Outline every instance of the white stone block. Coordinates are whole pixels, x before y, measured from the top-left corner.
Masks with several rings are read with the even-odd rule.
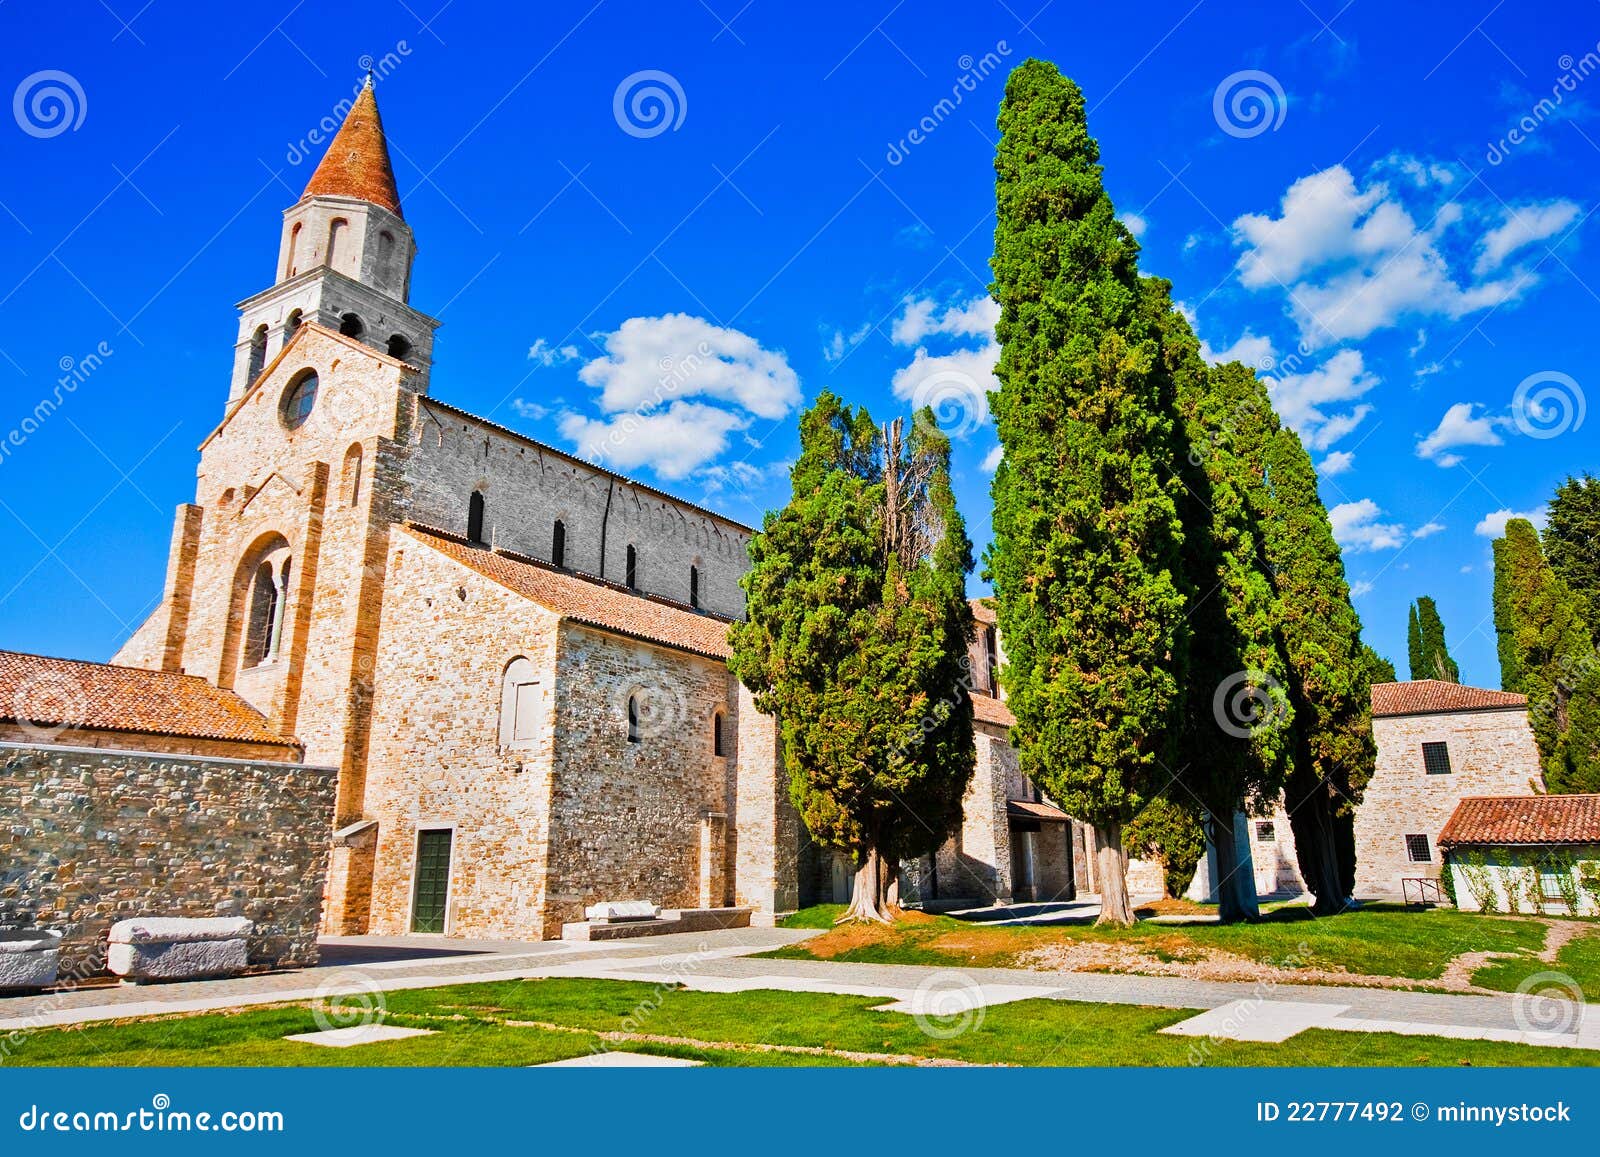
[[[153,918],[122,920],[111,926],[106,963],[110,971],[131,980],[179,980],[231,974],[244,970],[248,962],[247,938],[254,924],[243,917],[190,918]]]
[[[660,908],[650,901],[621,901],[600,903],[587,907],[585,911],[586,916],[590,921],[605,922],[655,919],[659,914]]]
[[[21,988],[42,988],[54,983],[57,978],[59,963],[59,950],[62,934],[55,931],[30,929],[26,930],[0,931],[0,989]]]

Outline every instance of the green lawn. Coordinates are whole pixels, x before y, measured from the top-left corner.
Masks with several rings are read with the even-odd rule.
[[[998,927],[945,917],[915,914],[889,928],[846,925],[771,954],[779,957],[886,963],[989,966],[1015,965],[1022,954],[1042,946],[1083,941],[1130,943],[1160,960],[1184,960],[1212,948],[1275,966],[1342,970],[1362,975],[1391,976],[1423,982],[1440,977],[1451,958],[1468,951],[1496,951],[1532,956],[1541,949],[1547,928],[1541,921],[1526,918],[1491,917],[1442,909],[1410,910],[1395,905],[1373,905],[1334,917],[1312,918],[1308,909],[1297,905],[1270,911],[1259,922],[1244,924],[1159,924],[1143,921],[1129,929],[1103,929],[1087,925]],[[840,906],[824,905],[800,911],[786,923],[789,927],[830,928]]]
[[[711,1046],[611,1041],[611,1048],[696,1057],[714,1065],[849,1064],[846,1057],[740,1051],[739,1047],[762,1043],[819,1047],[840,1052],[1023,1065],[1340,1065],[1595,1065],[1600,1055],[1592,1051],[1323,1030],[1310,1030],[1280,1045],[1204,1041],[1159,1035],[1158,1029],[1193,1015],[1192,1011],[1037,1000],[990,1007],[969,1030],[947,1038],[929,1035],[907,1014],[872,1011],[880,999],[768,991],[733,994],[698,993],[631,982],[553,979],[463,985],[385,994],[387,1023],[437,1029],[435,1036],[331,1050],[280,1038],[317,1027],[309,1006],[36,1032],[12,1052],[9,1063],[28,1065],[380,1065],[515,1066],[581,1055],[600,1043],[593,1033],[625,1031],[706,1042]],[[510,1022],[537,1022],[583,1030],[570,1033]]]
[[[1591,932],[1564,945],[1553,963],[1521,958],[1495,962],[1475,972],[1472,978],[1475,985],[1514,992],[1522,982],[1537,974],[1561,973],[1578,986],[1587,1000],[1600,1000],[1600,926]]]

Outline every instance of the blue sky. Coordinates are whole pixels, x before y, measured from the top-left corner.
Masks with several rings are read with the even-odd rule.
[[[1595,468],[1600,417],[1585,417],[1600,299],[1590,240],[1600,164],[1600,5],[1545,5],[1533,21],[1489,0],[1419,5],[1317,0],[1286,4],[1083,5],[1018,3],[808,5],[802,20],[771,0],[514,5],[379,0],[328,7],[282,1],[216,10],[164,0],[23,5],[0,5],[12,115],[0,124],[0,647],[106,659],[150,610],[161,589],[173,507],[192,497],[197,446],[222,413],[235,335],[234,303],[270,284],[281,221],[321,153],[309,137],[373,62],[405,211],[420,244],[411,303],[441,318],[432,393],[571,451],[603,447],[613,466],[752,523],[785,496],[796,408],[826,386],[884,416],[933,400],[956,438],[957,489],[975,541],[986,542],[995,434],[981,399],[992,356],[986,289],[992,236],[994,119],[1007,70],[1030,54],[1050,58],[1085,88],[1112,198],[1143,244],[1142,268],[1171,279],[1209,349],[1257,364],[1317,457],[1369,639],[1403,668],[1406,603],[1422,593],[1437,598],[1465,681],[1498,686],[1490,613],[1490,534],[1507,512],[1537,513],[1567,473]],[[64,123],[30,98],[54,87],[73,105]]]

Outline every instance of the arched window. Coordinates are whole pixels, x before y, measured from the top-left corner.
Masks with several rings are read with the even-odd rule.
[[[266,662],[270,655],[273,629],[277,616],[278,592],[271,565],[264,561],[258,568],[252,580],[249,604],[249,617],[243,666],[250,667]]]
[[[469,504],[467,530],[467,537],[471,542],[480,543],[484,541],[485,499],[482,492],[474,490],[469,497]]]
[[[280,411],[283,422],[289,429],[295,429],[303,424],[314,408],[319,384],[317,372],[306,368],[294,377],[285,391],[281,404]]]
[[[500,722],[499,743],[504,748],[529,747],[536,741],[540,733],[541,715],[540,684],[533,663],[527,658],[519,655],[508,664],[503,676]]]
[[[362,450],[359,443],[351,445],[347,450],[344,459],[342,478],[342,487],[345,504],[350,507],[356,506],[359,500],[362,468]]]
[[[348,221],[342,218],[335,218],[330,222],[329,229],[327,248],[324,264],[331,268],[335,265],[336,259],[345,244],[345,240],[348,229]]]
[[[302,222],[296,222],[291,229],[287,249],[285,269],[285,277],[293,277],[297,272],[297,254],[300,234],[302,229]]]
[[[698,608],[700,604],[699,571],[697,566],[691,565],[689,576],[689,602],[692,607]]]
[[[713,755],[722,756],[726,754],[724,732],[724,714],[721,710],[714,712],[712,719],[712,735]]]
[[[264,366],[268,331],[267,326],[263,324],[257,327],[251,336],[247,373],[247,382],[253,383],[260,374]]]
[[[565,566],[566,529],[562,520],[557,519],[554,524],[552,535],[551,561],[554,566],[561,567]]]
[[[627,548],[626,555],[626,565],[625,574],[627,587],[631,589],[637,589],[637,552],[635,546],[630,544]]]
[[[411,344],[403,335],[394,334],[389,337],[387,344],[387,352],[390,356],[403,361],[410,355],[412,348]]]
[[[352,312],[347,312],[341,316],[339,332],[343,335],[358,339],[362,337],[365,331],[364,326],[358,315]]]
[[[627,702],[627,740],[631,743],[637,743],[641,741],[640,717],[640,696],[638,692],[634,692],[629,695]]]
[[[991,697],[998,694],[998,662],[996,629],[992,626],[986,626],[984,632],[986,663],[987,689]]]
[[[289,314],[284,325],[284,340],[285,346],[300,327],[303,319],[303,312],[297,308]]]

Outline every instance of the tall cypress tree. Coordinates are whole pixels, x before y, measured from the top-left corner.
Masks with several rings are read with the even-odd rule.
[[[1529,521],[1514,518],[1507,523],[1504,536],[1492,543],[1494,566],[1493,595],[1493,615],[1503,691],[1526,694],[1526,680],[1522,665],[1522,646],[1517,633],[1524,622],[1543,572],[1542,550],[1538,533]]]
[[[1414,602],[1408,605],[1408,621],[1407,638],[1409,678],[1413,680],[1427,677],[1424,673],[1426,665],[1424,648],[1416,604]]]
[[[864,409],[853,410],[826,392],[801,419],[801,455],[791,473],[792,499],[782,511],[769,513],[750,546],[751,570],[744,576],[748,617],[730,628],[730,669],[754,694],[757,708],[777,718],[794,802],[816,842],[851,854],[859,864],[848,919],[888,919],[897,861],[932,851],[958,823],[975,756],[964,666],[972,621],[963,586],[972,564],[971,547],[949,487],[949,446],[928,413],[920,416],[908,445],[901,446],[896,425],[885,440]]]
[[[1600,644],[1600,479],[1586,472],[1581,478],[1569,477],[1557,490],[1549,506],[1545,540],[1550,566],[1571,590],[1586,601],[1590,609],[1591,634]]]
[[[1250,501],[1254,505],[1275,597],[1274,616],[1289,666],[1289,697],[1294,713],[1293,764],[1284,791],[1302,877],[1316,898],[1315,911],[1326,914],[1346,908],[1355,882],[1354,813],[1372,773],[1376,752],[1371,726],[1370,675],[1340,552],[1318,491],[1315,469],[1297,435],[1278,421],[1263,384],[1247,366],[1234,362],[1212,370],[1227,380],[1235,402],[1228,439],[1251,473]]]
[[[1158,349],[1140,312],[1136,246],[1102,186],[1097,144],[1088,132],[1083,95],[1050,63],[1030,59],[1010,74],[1000,112],[993,294],[1001,307],[995,420],[1005,455],[994,479],[994,541],[987,562],[1008,657],[1002,677],[1016,722],[1011,734],[1022,770],[1096,830],[1103,923],[1132,923],[1120,830],[1171,780],[1173,746],[1181,721],[1185,636],[1171,400],[1155,367]]]
[[[1558,793],[1600,791],[1600,662],[1590,632],[1587,603],[1568,586],[1545,559],[1538,533],[1529,521],[1514,518],[1507,523],[1505,537],[1495,543],[1496,593],[1505,597],[1496,607],[1497,630],[1504,621],[1513,640],[1517,673],[1528,700],[1530,720],[1548,787]]]
[[[1397,682],[1397,673],[1393,663],[1368,645],[1363,645],[1363,654],[1370,684]]]
[[[1435,603],[1431,597],[1421,596],[1414,605],[1415,620],[1418,634],[1417,651],[1412,658],[1411,679],[1435,679],[1459,684],[1459,668],[1449,653],[1445,637],[1445,629]]]
[[[1236,846],[1234,818],[1238,811],[1264,812],[1278,802],[1289,768],[1293,722],[1287,665],[1276,630],[1275,602],[1255,515],[1247,496],[1251,474],[1225,437],[1217,436],[1232,422],[1235,408],[1250,397],[1236,382],[1208,369],[1187,321],[1172,307],[1168,282],[1146,277],[1146,308],[1161,343],[1161,367],[1171,378],[1181,420],[1176,427],[1185,486],[1180,507],[1184,523],[1184,571],[1191,637],[1183,746],[1182,786],[1203,806],[1217,862],[1219,914],[1225,922],[1258,915],[1254,875],[1248,865],[1248,848]]]

